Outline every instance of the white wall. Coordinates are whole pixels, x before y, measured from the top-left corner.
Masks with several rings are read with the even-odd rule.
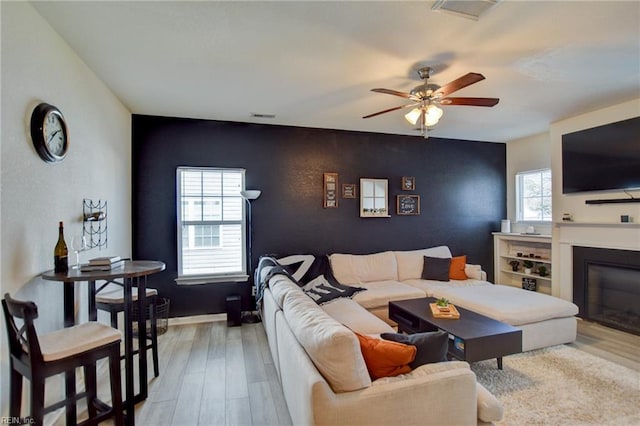
[[[9,292],[18,297],[34,300],[39,306],[38,331],[43,332],[62,327],[62,287],[60,283],[43,281],[38,274],[53,268],[53,248],[56,242],[58,221],[64,221],[68,245],[72,234],[81,231],[82,198],[108,200],[108,249],[100,251],[96,249],[83,253],[84,258],[115,253],[126,256],[131,255],[131,113],[27,2],[1,2],[1,67],[2,87],[1,120],[0,273],[2,294]],[[66,160],[57,164],[46,164],[36,155],[29,133],[29,121],[32,110],[40,101],[54,104],[62,111],[68,123],[70,138],[70,147]],[[1,338],[2,416],[6,415],[8,407],[7,350],[4,324]],[[85,314],[86,310],[82,305],[77,308]]]
[[[534,225],[536,232],[549,235],[551,234],[551,225],[536,223],[516,223],[515,177],[518,172],[528,171],[551,168],[551,154],[549,133],[547,132],[524,138],[510,141],[506,144],[507,152],[507,214],[512,223],[512,227],[511,231],[516,233],[525,231],[527,225]]]
[[[627,214],[633,216],[636,222],[640,222],[640,204],[619,204],[597,205],[586,205],[584,200],[593,199],[624,198],[629,196],[622,191],[615,191],[562,195],[562,135],[565,134],[635,117],[640,115],[640,99],[634,100],[553,123],[550,130],[552,157],[553,189],[553,222],[561,221],[563,213],[570,213],[576,222],[603,223],[620,222],[620,215]],[[634,197],[640,197],[640,191],[631,191]]]
[[[572,246],[575,245],[640,250],[640,204],[619,204],[587,205],[584,200],[593,199],[624,198],[629,196],[622,191],[611,191],[564,195],[562,191],[562,135],[568,133],[640,116],[640,98],[630,101],[553,123],[550,130],[553,182],[553,221],[559,225],[553,227],[552,250],[552,262],[553,294],[568,300],[573,299],[572,254]],[[620,217],[623,213],[634,217],[634,224],[620,224]],[[573,224],[562,224],[562,216],[565,212],[571,214],[574,220]],[[628,191],[636,198],[640,197],[640,190]]]

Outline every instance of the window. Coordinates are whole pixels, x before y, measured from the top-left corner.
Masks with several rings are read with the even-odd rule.
[[[545,169],[543,170],[529,171],[516,174],[516,187],[517,221],[552,221],[552,194],[551,169]]]
[[[238,281],[247,279],[246,264],[246,231],[244,203],[240,193],[244,188],[244,179],[245,171],[240,169],[178,167],[177,172],[177,199],[178,213],[177,221],[178,243],[178,277],[177,282],[181,284],[193,284],[220,281]]]

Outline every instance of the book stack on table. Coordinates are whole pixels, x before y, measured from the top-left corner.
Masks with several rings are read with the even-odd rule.
[[[102,271],[108,271],[120,268],[124,266],[125,260],[118,256],[109,256],[105,257],[101,257],[90,259],[88,264],[81,265],[81,272]]]

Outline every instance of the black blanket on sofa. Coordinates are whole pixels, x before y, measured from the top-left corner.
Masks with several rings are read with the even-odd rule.
[[[294,255],[279,259],[271,257],[262,257],[256,271],[256,282],[260,284],[257,293],[257,303],[261,304],[264,288],[270,278],[277,274],[284,274],[300,286],[305,293],[320,305],[324,304],[339,298],[350,298],[361,291],[365,291],[365,288],[342,285],[334,277],[330,264],[328,256],[300,255]],[[274,266],[260,281],[261,269],[266,266]]]

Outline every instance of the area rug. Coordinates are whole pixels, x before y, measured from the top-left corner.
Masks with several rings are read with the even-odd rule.
[[[476,373],[478,381],[494,394],[504,404],[504,417],[497,425],[511,426],[522,425],[640,425],[640,373],[566,345],[560,345],[510,356],[503,358],[503,371],[498,370],[494,359],[471,364],[472,370]]]

